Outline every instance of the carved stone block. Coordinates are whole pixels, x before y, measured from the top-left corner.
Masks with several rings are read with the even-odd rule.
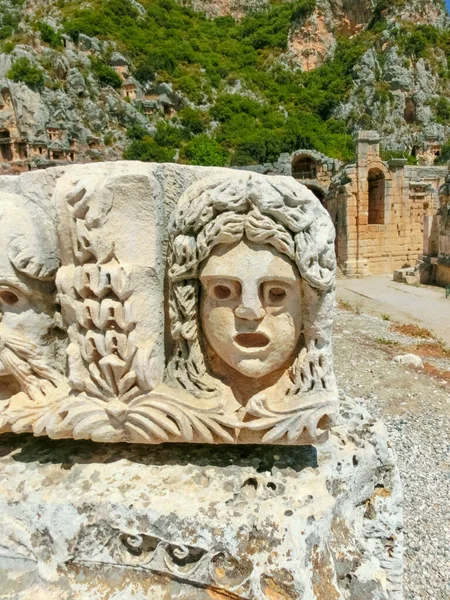
[[[224,169],[131,163],[113,163],[66,168],[0,179],[0,226],[2,232],[0,298],[0,431],[99,441],[151,443],[176,442],[305,444],[324,441],[338,412],[337,391],[332,367],[331,332],[335,300],[334,228],[328,214],[310,190],[288,177],[269,177]],[[15,196],[1,190],[16,188]]]
[[[333,368],[331,338],[335,304],[334,230],[328,213],[310,191],[289,177],[269,177],[224,169],[129,163],[72,166],[0,179],[0,434],[0,598],[60,600],[228,599],[257,600],[402,600],[402,490],[383,427],[352,401],[346,398],[340,411]]]

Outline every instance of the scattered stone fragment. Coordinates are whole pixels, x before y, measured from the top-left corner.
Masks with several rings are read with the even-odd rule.
[[[406,366],[410,366],[419,368],[423,368],[423,363],[422,359],[418,356],[413,354],[409,354],[405,355],[399,355],[394,357],[393,361],[397,363],[402,364]]]

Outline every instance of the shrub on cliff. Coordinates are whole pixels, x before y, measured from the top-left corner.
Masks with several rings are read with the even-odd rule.
[[[96,57],[91,57],[91,67],[93,72],[98,78],[100,82],[104,85],[108,85],[118,90],[122,85],[122,80],[118,73],[112,68],[104,63]]]
[[[163,148],[157,144],[153,138],[149,137],[146,137],[140,140],[134,140],[124,151],[123,156],[125,160],[136,160],[150,162],[173,162],[174,158],[175,150],[168,148]]]
[[[22,57],[15,60],[7,74],[7,78],[8,78],[16,82],[23,82],[31,88],[37,88],[42,87],[44,80],[44,76],[42,70],[32,64],[26,57]]]
[[[295,4],[292,14],[292,18],[295,20],[300,20],[304,19],[310,15],[314,11],[316,4],[316,0],[301,0]]]
[[[20,10],[25,0],[8,0],[10,2],[2,4],[0,14],[0,40],[6,39],[14,34],[20,21]]]
[[[51,26],[44,22],[37,22],[36,29],[40,32],[42,41],[49,44],[51,48],[62,48],[63,44],[61,34],[51,27]]]
[[[436,103],[436,108],[435,108],[437,120],[439,123],[446,124],[450,124],[450,102],[446,97],[441,96]]]
[[[186,129],[189,134],[193,134],[195,135],[204,132],[206,128],[208,120],[208,116],[202,111],[196,110],[190,107],[186,107],[179,114],[181,121],[182,126]]]
[[[167,148],[179,148],[182,142],[189,138],[189,132],[181,127],[177,127],[169,123],[160,122],[157,126],[157,130],[154,137],[155,141],[159,146]]]
[[[155,71],[153,67],[145,61],[141,61],[137,66],[133,73],[134,76],[140,83],[145,84],[155,79]]]
[[[440,165],[447,165],[450,161],[450,141],[443,145],[441,149],[440,154],[435,160],[435,164]]]

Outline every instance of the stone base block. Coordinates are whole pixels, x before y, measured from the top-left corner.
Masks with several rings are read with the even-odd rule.
[[[418,270],[413,267],[409,268],[406,268],[394,270],[393,280],[396,282],[405,283],[409,285],[418,285],[420,282],[420,274],[419,270]]]
[[[450,285],[450,264],[445,265],[439,262],[436,268],[436,284],[443,287]]]
[[[351,278],[359,278],[366,277],[370,275],[369,268],[366,260],[363,259],[357,260],[350,259],[342,263],[338,262],[339,266],[346,277]]]
[[[317,447],[173,445],[150,447],[39,439],[26,435],[7,435],[0,439],[0,598],[19,600],[106,600],[233,599],[262,600],[400,600],[402,596],[402,498],[398,473],[383,425],[370,417],[355,401],[343,399],[341,417],[326,443]]]

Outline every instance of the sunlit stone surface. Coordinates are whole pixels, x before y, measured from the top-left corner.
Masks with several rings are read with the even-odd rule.
[[[0,565],[1,597],[19,599],[204,599],[402,600],[402,490],[384,428],[352,400],[345,397],[340,408],[333,368],[331,339],[335,304],[334,228],[327,212],[311,192],[289,177],[269,177],[224,169],[131,163],[82,165],[0,179],[0,520]]]

